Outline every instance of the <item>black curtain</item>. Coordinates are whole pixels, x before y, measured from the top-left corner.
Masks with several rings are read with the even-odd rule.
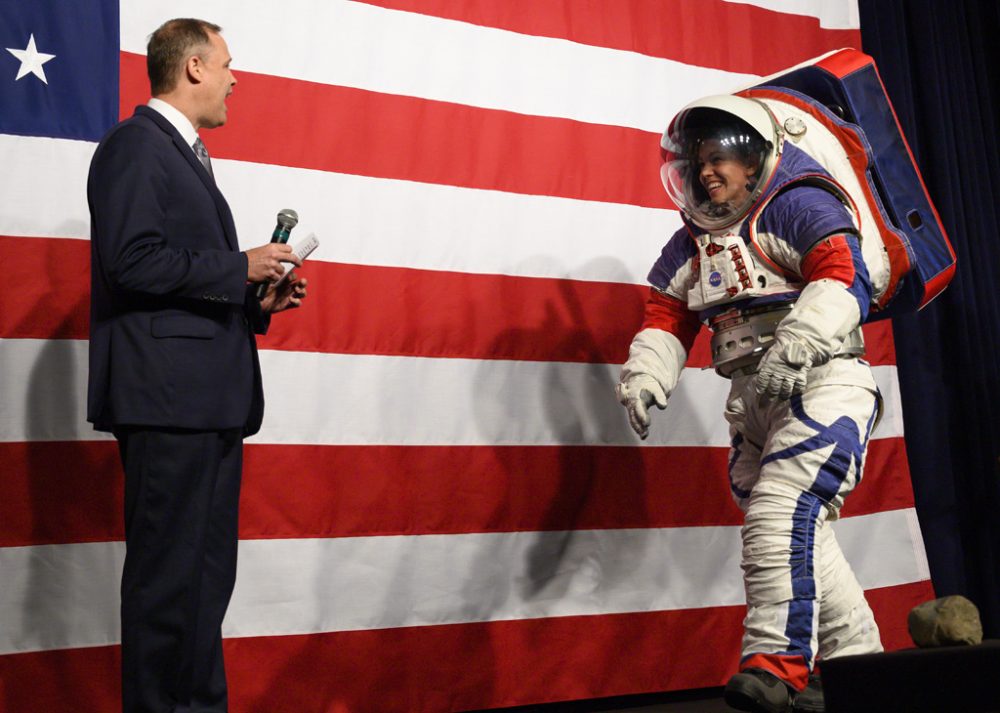
[[[995,0],[859,0],[863,50],[874,58],[899,119],[957,255],[957,272],[946,292],[918,314],[893,320],[906,442],[918,512],[937,596],[962,593],[979,606],[987,638],[1000,637],[1000,293],[1000,32],[1000,4]]]

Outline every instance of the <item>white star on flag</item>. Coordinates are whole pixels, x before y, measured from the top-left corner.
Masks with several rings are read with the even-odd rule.
[[[5,49],[22,62],[15,80],[19,80],[23,77],[30,73],[35,75],[42,81],[47,84],[47,80],[42,65],[54,58],[56,55],[38,52],[35,43],[35,39],[32,32],[29,38],[27,46],[24,50],[9,48]]]

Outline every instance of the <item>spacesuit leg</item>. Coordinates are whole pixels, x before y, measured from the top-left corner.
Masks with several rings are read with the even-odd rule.
[[[748,413],[745,398],[752,392],[752,376],[734,380],[727,403],[724,415],[729,424],[730,447],[728,461],[728,476],[731,493],[737,505],[745,512],[752,491],[758,480],[760,472],[761,448],[766,431],[754,427],[752,420],[753,413]]]
[[[819,627],[819,655],[822,660],[839,656],[881,652],[883,650],[877,625],[862,589],[842,552],[829,523],[824,523],[818,538],[822,598],[820,602]]]
[[[826,534],[828,518],[836,512],[859,478],[868,437],[874,421],[876,398],[873,392],[854,386],[831,385],[814,387],[786,401],[754,403],[756,419],[770,424],[758,480],[743,505],[745,512],[742,563],[748,608],[746,617],[741,668],[765,668],[800,690],[805,686],[819,648],[821,612],[824,599],[834,603],[830,618],[822,619],[845,640],[864,640],[864,611],[857,607],[858,586],[834,539]]]

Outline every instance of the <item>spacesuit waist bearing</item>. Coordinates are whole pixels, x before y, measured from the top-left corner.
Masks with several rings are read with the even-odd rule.
[[[763,354],[773,345],[776,331],[781,321],[792,309],[794,301],[752,309],[742,310],[736,309],[721,313],[712,318],[709,325],[712,330],[711,345],[712,365],[718,374],[727,378],[754,373]],[[864,343],[860,326],[847,336],[833,358],[858,356],[864,353]]]

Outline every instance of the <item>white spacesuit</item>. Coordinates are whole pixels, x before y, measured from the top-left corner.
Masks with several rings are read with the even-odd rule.
[[[701,99],[678,113],[663,136],[661,176],[668,193],[682,212],[686,225],[666,244],[648,276],[652,286],[642,329],[633,339],[617,390],[635,432],[646,438],[653,404],[664,409],[702,323],[711,326],[713,368],[732,382],[725,415],[730,424],[729,476],[733,495],[744,514],[742,565],[748,606],[740,671],[726,689],[729,704],[753,711],[823,710],[803,694],[816,658],[882,651],[875,620],[828,524],[861,478],[868,439],[880,412],[880,397],[869,366],[859,358],[864,350],[860,327],[867,315],[873,292],[849,200],[816,161],[790,143],[764,103],[732,95]],[[773,682],[770,673],[787,685],[764,691]]]

